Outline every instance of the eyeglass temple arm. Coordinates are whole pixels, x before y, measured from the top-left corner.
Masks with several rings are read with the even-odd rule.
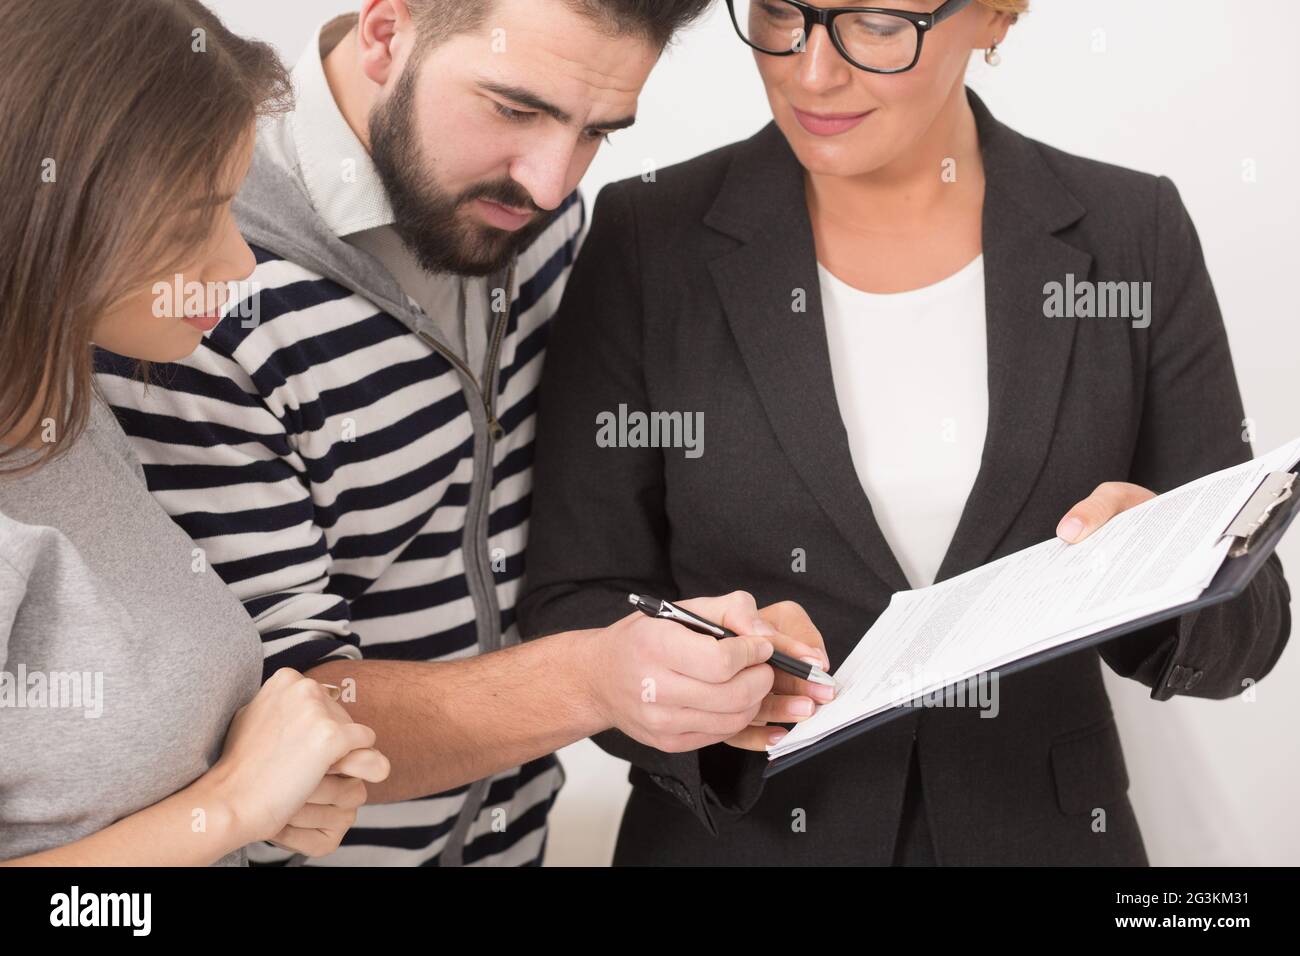
[[[945,20],[958,13],[970,4],[974,0],[948,0],[930,15],[930,23],[927,25],[932,28]]]

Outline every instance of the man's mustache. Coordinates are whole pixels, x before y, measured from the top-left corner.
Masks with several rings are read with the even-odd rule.
[[[464,192],[456,205],[462,206],[476,200],[485,200],[521,210],[526,210],[539,215],[546,211],[536,205],[529,194],[517,183],[507,180],[480,184]]]

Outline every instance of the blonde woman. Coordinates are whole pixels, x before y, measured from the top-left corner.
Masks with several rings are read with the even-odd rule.
[[[0,232],[7,253],[0,265],[0,860],[15,865],[242,865],[245,845],[266,839],[312,857],[334,851],[366,797],[366,782],[381,782],[389,772],[371,729],[353,722],[321,685],[289,670],[279,671],[262,688],[262,645],[251,618],[150,494],[121,427],[91,386],[93,344],[148,362],[170,362],[189,354],[219,321],[224,288],[250,274],[255,264],[231,217],[230,204],[250,163],[256,117],[286,98],[288,78],[270,48],[236,38],[196,0],[6,0],[0,7],[0,112],[6,120],[0,147]],[[177,283],[194,294],[161,296]]]
[[[730,586],[801,602],[819,628],[837,666],[899,590],[931,584],[1053,536],[1076,542],[1116,514],[1160,492],[1252,456],[1222,321],[1190,218],[1169,180],[1066,154],[999,123],[963,82],[972,51],[996,67],[1024,0],[891,0],[886,9],[796,0],[728,0],[737,35],[752,49],[775,121],[749,140],[603,191],[555,328],[541,398],[527,597],[520,608],[526,633],[548,633],[599,617],[616,592],[711,593]],[[1145,864],[1146,858],[1100,663],[1152,687],[1152,696],[1227,697],[1271,670],[1289,635],[1288,588],[1275,558],[1239,600],[1007,677],[968,707],[919,709],[765,782],[761,749],[785,732],[777,725],[695,754],[663,756],[613,734],[597,741],[633,764],[633,785],[615,857],[617,863],[994,864]],[[589,423],[617,407],[704,416],[708,452],[693,459],[667,448],[598,449]],[[1061,309],[1051,289],[1114,290],[1129,292],[1117,311]],[[778,683],[773,724],[787,723],[813,702]]]

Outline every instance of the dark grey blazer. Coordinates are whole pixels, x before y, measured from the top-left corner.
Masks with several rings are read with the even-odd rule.
[[[809,610],[837,666],[905,582],[856,475],[834,391],[801,168],[781,133],[770,125],[751,138],[658,173],[656,182],[625,181],[601,191],[590,234],[553,329],[541,397],[527,594],[518,611],[527,636],[608,623],[624,615],[629,590],[676,598],[748,590],[763,604],[792,598]],[[996,121],[970,93],[988,178],[983,221],[989,365],[989,424],[981,468],[938,576],[941,580],[1051,537],[1063,513],[1101,482],[1126,479],[1159,492],[1251,457],[1226,336],[1194,227],[1171,181],[1070,155],[1028,139]],[[1228,697],[1270,672],[1289,635],[1288,589],[1275,556],[1241,599],[1002,679],[999,717],[982,720],[975,709],[921,709],[762,783],[763,758],[722,746],[668,756],[611,731],[595,738],[604,749],[631,762],[634,789],[623,820],[616,863],[883,864],[893,855],[912,744],[917,741],[926,817],[941,864],[1144,864],[1147,858],[1127,794],[1128,779],[1099,661],[1153,688],[1151,697]],[[1070,275],[1099,281],[1152,282],[1153,318],[1144,330],[1123,319],[1045,318],[1044,285]],[[679,449],[597,447],[597,414],[630,410],[704,412],[704,454],[691,460]],[[792,311],[792,295],[806,292],[807,311]],[[806,571],[793,570],[796,547],[806,552]]]

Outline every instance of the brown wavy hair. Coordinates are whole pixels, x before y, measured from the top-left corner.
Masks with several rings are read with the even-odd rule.
[[[5,127],[0,146],[0,237],[8,251],[0,267],[0,436],[15,448],[0,447],[0,474],[28,472],[67,450],[84,430],[94,392],[91,343],[94,325],[112,306],[173,265],[160,254],[164,243],[190,251],[208,237],[210,210],[231,198],[217,194],[233,159],[259,117],[289,105],[292,83],[272,47],[232,35],[212,12],[195,0],[4,0],[0,5],[0,111]],[[54,420],[57,439],[21,468],[3,469],[20,447],[37,443],[42,419]]]

